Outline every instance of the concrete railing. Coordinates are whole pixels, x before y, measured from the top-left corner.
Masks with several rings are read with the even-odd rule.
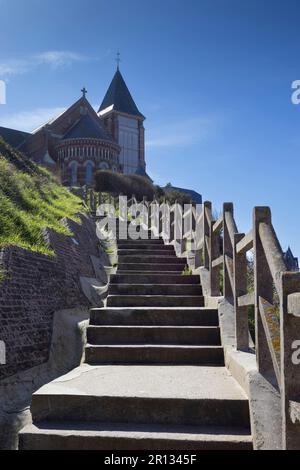
[[[207,296],[216,297],[221,296],[233,306],[235,323],[235,339],[236,349],[240,351],[248,351],[252,342],[249,332],[248,307],[254,305],[255,340],[251,347],[255,352],[258,371],[278,388],[281,398],[282,438],[282,447],[286,449],[300,449],[300,443],[300,273],[287,272],[282,250],[272,223],[271,212],[268,207],[254,207],[252,227],[248,234],[239,233],[234,217],[233,203],[224,203],[222,215],[215,221],[212,215],[212,204],[205,201],[200,210],[198,205],[184,208],[175,204],[171,206],[164,204],[161,211],[157,208],[160,217],[155,216],[154,228],[167,242],[174,244],[178,255],[189,255],[188,251],[189,241],[193,246],[194,270],[206,271],[204,276]],[[253,262],[253,287],[248,289],[248,268],[249,260],[247,255],[250,251]],[[223,288],[221,293],[222,279]]]
[[[252,228],[248,234],[239,233],[234,218],[233,204],[227,202],[223,206],[223,213],[217,220],[213,220],[211,202],[204,202],[201,216],[198,220],[202,226],[199,230],[202,234],[201,241],[194,253],[196,266],[205,271],[206,293],[210,296],[222,296],[233,305],[235,322],[235,336],[236,350],[249,351],[249,332],[248,307],[254,304],[255,320],[255,351],[258,371],[267,379],[276,384],[281,396],[281,410],[283,429],[283,449],[300,449],[300,443],[300,273],[288,272],[285,263],[283,253],[272,224],[271,212],[268,207],[254,207]],[[252,252],[254,271],[254,287],[250,290],[247,285],[248,269],[248,262],[247,254],[250,250]],[[223,279],[223,292],[220,290]]]

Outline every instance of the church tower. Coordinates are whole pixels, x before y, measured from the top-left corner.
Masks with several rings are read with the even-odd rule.
[[[120,157],[119,162],[124,173],[129,174],[135,173],[140,174],[145,173],[146,166],[145,161],[145,138],[144,123],[145,117],[140,113],[123,78],[118,65],[117,70],[108,89],[97,114],[108,131],[114,138],[121,148]]]

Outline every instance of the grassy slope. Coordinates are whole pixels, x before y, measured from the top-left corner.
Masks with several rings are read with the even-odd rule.
[[[14,150],[0,138],[0,247],[4,245],[15,245],[35,251],[51,254],[43,238],[42,229],[48,227],[60,233],[71,235],[61,222],[61,218],[66,216],[78,222],[77,214],[82,210],[81,200],[72,194],[62,186],[45,170],[35,165],[18,152]]]

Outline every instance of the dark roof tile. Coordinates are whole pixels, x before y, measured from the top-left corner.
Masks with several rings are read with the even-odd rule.
[[[26,139],[30,134],[26,132],[16,130],[0,126],[0,136],[2,136],[5,141],[10,145],[15,148],[18,148]]]
[[[113,143],[113,140],[108,134],[104,128],[102,127],[100,122],[98,123],[88,114],[81,117],[71,128],[64,136],[64,140],[83,138],[90,138],[109,141]]]
[[[99,109],[99,112],[109,107],[113,106],[113,109],[116,111],[122,112],[127,114],[140,117],[144,119],[144,116],[140,112],[137,107],[125,82],[120,71],[117,70],[110,85],[101,105]]]

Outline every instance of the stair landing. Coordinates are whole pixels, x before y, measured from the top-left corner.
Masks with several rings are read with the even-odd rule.
[[[225,367],[136,365],[94,366],[85,364],[80,367],[44,386],[33,395],[32,410],[34,425],[30,425],[23,429],[20,435],[20,448],[57,448],[104,449],[108,450],[127,449],[252,449],[249,427],[249,411],[247,397]]]

